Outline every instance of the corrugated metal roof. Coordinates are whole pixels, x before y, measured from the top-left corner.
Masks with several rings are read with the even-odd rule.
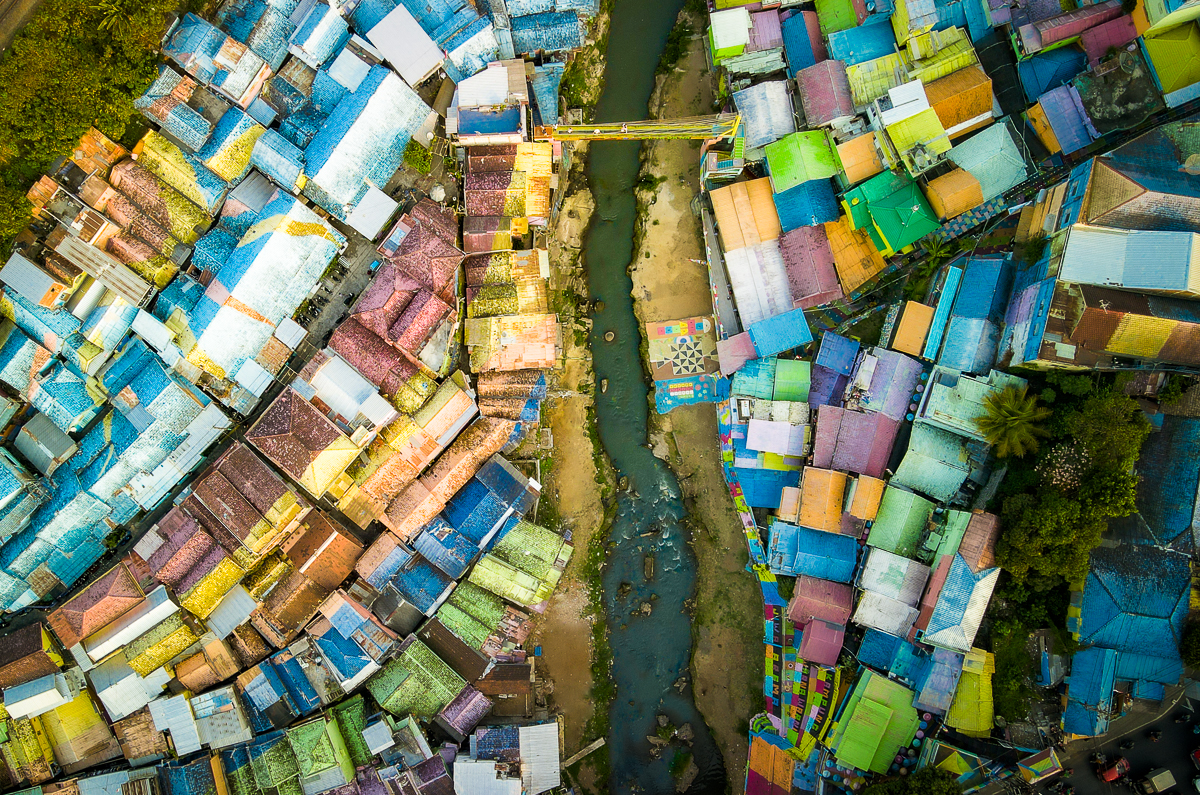
[[[926,643],[963,652],[970,651],[1000,575],[1000,568],[984,569],[976,574],[961,555],[955,555],[950,570],[922,639]]]
[[[963,169],[957,168],[948,173],[930,180],[925,187],[926,195],[932,208],[940,220],[944,221],[955,217],[984,203],[981,185],[976,177]]]
[[[795,131],[796,125],[790,92],[785,81],[766,81],[733,93],[733,99],[745,125],[745,146],[750,149],[758,149]]]
[[[870,546],[881,548],[901,556],[908,556],[914,554],[934,508],[934,504],[914,493],[890,485],[885,491],[878,513],[867,540]]]
[[[825,131],[807,131],[794,133],[764,147],[772,189],[776,192],[781,192],[808,180],[832,178],[840,171]]]
[[[999,123],[991,126],[952,148],[947,157],[961,168],[969,172],[979,180],[984,201],[989,201],[1024,181],[1027,175],[1027,166],[1007,124]]]

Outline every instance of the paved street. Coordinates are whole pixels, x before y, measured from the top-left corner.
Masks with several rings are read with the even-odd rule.
[[[1123,756],[1131,762],[1131,777],[1139,780],[1152,770],[1162,767],[1170,769],[1178,782],[1173,792],[1185,793],[1196,791],[1192,784],[1193,778],[1200,774],[1189,759],[1190,751],[1200,746],[1200,736],[1193,733],[1194,724],[1175,724],[1174,717],[1184,711],[1188,701],[1184,697],[1178,704],[1156,720],[1146,715],[1130,715],[1114,724],[1115,730],[1105,737],[1092,741],[1078,741],[1072,744],[1068,764],[1074,767],[1076,773],[1068,780],[1074,785],[1077,795],[1105,795],[1131,791],[1124,786],[1102,782],[1095,773],[1087,760],[1096,750],[1105,753],[1110,759],[1118,755]],[[1157,744],[1145,737],[1150,728],[1162,730],[1162,737]],[[1127,738],[1135,740],[1135,747],[1123,752],[1118,745]]]

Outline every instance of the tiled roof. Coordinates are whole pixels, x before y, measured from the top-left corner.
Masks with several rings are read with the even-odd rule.
[[[287,388],[246,433],[247,439],[291,476],[295,478],[312,494],[320,496],[357,456],[360,450],[326,418],[292,389]]]
[[[0,645],[0,688],[12,687],[45,676],[59,672],[59,666],[44,649],[43,641],[44,635],[43,625],[39,623],[32,623],[6,636],[5,642]]]
[[[119,564],[111,570],[87,586],[78,594],[48,616],[47,621],[65,648],[71,648],[83,639],[107,625],[140,603],[144,598],[141,590],[124,564]]]

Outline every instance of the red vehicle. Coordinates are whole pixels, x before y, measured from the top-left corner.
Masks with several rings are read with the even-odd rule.
[[[1190,757],[1194,765],[1200,770],[1200,747],[1191,752]]]
[[[1130,768],[1130,764],[1124,757],[1117,757],[1108,767],[1104,768],[1100,771],[1099,776],[1104,782],[1112,782],[1128,774]]]

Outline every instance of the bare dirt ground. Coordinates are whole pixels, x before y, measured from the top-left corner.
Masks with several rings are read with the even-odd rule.
[[[678,476],[686,497],[698,566],[692,669],[697,703],[723,752],[733,792],[742,791],[749,719],[762,709],[762,601],[753,577],[744,570],[748,557],[742,529],[722,474],[715,410],[711,404],[677,408],[665,416],[651,411],[651,438],[656,454],[667,459]],[[642,322],[712,314],[712,303],[699,221],[690,209],[699,181],[699,142],[662,141],[648,143],[643,151],[640,236],[632,272],[636,313]],[[705,114],[712,110],[711,82],[700,38],[694,38],[686,55],[667,78],[660,78],[650,105],[652,117],[671,118]],[[690,19],[693,30],[704,30],[703,20]]]

